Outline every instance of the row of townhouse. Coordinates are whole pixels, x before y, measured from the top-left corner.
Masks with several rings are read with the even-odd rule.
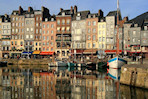
[[[32,7],[28,7],[28,10],[24,10],[20,5],[19,10],[14,10],[11,15],[4,15],[0,16],[0,57],[4,58],[13,57],[25,57],[29,56],[34,55],[34,57],[47,56],[51,56],[55,54],[57,57],[64,58],[68,58],[75,53],[77,57],[82,57],[82,55],[87,56],[92,55],[90,54],[95,54],[100,51],[104,51],[107,54],[113,55],[116,51],[116,38],[117,28],[116,30],[117,24],[117,11],[111,11],[104,17],[103,10],[98,10],[98,13],[92,13],[88,10],[84,11],[78,11],[77,5],[66,10],[60,8],[60,12],[56,15],[50,15],[49,10],[43,6],[41,10],[35,10],[34,11]],[[144,52],[146,56],[148,51],[147,44],[148,44],[147,35],[147,13],[145,13],[133,19],[128,21],[128,17],[124,17],[122,20],[121,13],[119,13],[119,24],[120,52],[124,52],[124,54],[133,53],[139,53]]]

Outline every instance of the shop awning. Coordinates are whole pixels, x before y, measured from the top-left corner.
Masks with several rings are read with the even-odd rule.
[[[96,54],[97,50],[95,49],[86,49],[88,50],[84,50],[83,54]]]
[[[31,55],[33,53],[31,52],[22,52],[23,55],[29,55],[27,54]]]
[[[33,52],[34,56],[36,54],[40,54],[40,51],[37,50]]]
[[[53,55],[55,53],[53,52],[43,52],[43,51],[39,54],[42,55]]]
[[[74,54],[83,54],[83,51],[85,50],[77,49],[75,50],[71,50],[71,53]]]
[[[105,50],[105,53],[116,53],[116,50]],[[122,50],[119,50],[120,53],[122,53]]]

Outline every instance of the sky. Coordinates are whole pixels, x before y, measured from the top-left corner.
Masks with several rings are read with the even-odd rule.
[[[18,10],[19,6],[23,6],[21,7],[25,10],[27,10],[29,6],[33,7],[33,9],[37,10],[41,10],[41,6],[43,6],[47,7],[50,11],[51,15],[53,14],[57,14],[60,10],[60,8],[66,9],[70,9],[71,6],[77,5],[78,9],[78,11],[89,10],[92,12],[90,13],[97,13],[99,9],[102,9],[103,13],[104,11],[104,16],[105,16],[110,12],[108,11],[113,11],[117,9],[117,0],[0,0],[0,15],[7,14],[11,14],[13,10]],[[139,15],[143,13],[148,12],[148,0],[119,0],[119,5],[122,17],[128,16],[130,20],[131,19],[134,18]]]

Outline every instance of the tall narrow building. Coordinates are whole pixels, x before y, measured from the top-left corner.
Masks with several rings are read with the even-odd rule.
[[[10,46],[11,32],[11,24],[9,16],[6,14],[5,15],[1,24],[2,28],[1,32],[2,40],[2,45],[1,43],[2,51],[2,57],[5,58],[9,58],[10,54],[9,56]]]
[[[75,6],[73,10],[72,6],[71,9],[65,10],[64,11],[61,7],[60,11],[56,17],[57,30],[56,35],[57,39],[56,41],[57,45],[57,49],[56,51],[58,58],[64,59],[62,58],[68,58],[70,55],[70,50],[69,50],[71,46],[71,22],[73,13],[77,13],[77,6]]]
[[[86,19],[88,15],[89,13],[90,15],[90,11],[80,11],[76,13],[73,17],[71,31],[72,32],[71,35],[72,35],[71,48],[72,50],[71,51],[73,56],[78,59],[79,58],[80,60],[82,56],[83,58],[82,54],[83,56],[83,52],[86,48]]]
[[[53,55],[54,55],[56,48],[56,20],[55,16],[51,16],[47,18],[44,19],[46,20],[42,22],[42,52],[39,54],[43,56],[48,56],[49,57]]]
[[[12,29],[11,38],[11,50],[10,55],[12,58],[16,58],[18,55],[20,58],[22,51],[23,53],[24,47],[24,32],[25,34],[24,28],[25,24],[24,21],[25,23],[25,18],[24,14],[26,11],[25,12],[21,6],[20,5],[19,10],[14,10],[11,15],[11,25]]]

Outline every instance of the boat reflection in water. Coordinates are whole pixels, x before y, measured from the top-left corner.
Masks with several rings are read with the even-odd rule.
[[[120,88],[116,86],[120,84],[115,83],[118,81],[111,79],[113,78],[109,77],[107,73],[101,70],[95,71],[87,70],[87,68],[81,70],[75,69],[72,71],[68,71],[68,69],[69,68],[60,70],[60,69],[55,70],[51,70],[33,69],[27,69],[13,68],[3,67],[5,68],[0,68],[0,91],[1,99],[42,99],[40,98],[47,99],[111,99],[120,98],[135,99],[135,97],[140,97],[139,95],[143,95],[144,96],[140,96],[145,98],[148,92],[147,90],[139,89],[132,88],[128,86],[124,86],[120,85]],[[117,92],[117,88],[121,90]],[[138,92],[140,94],[135,94]]]

